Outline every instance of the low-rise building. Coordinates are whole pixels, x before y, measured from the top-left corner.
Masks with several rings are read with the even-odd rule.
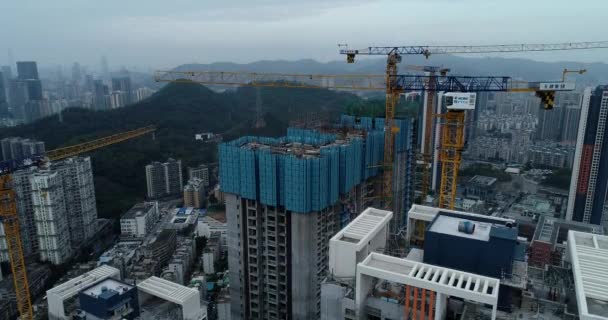
[[[567,259],[571,263],[574,276],[575,294],[578,307],[578,315],[581,320],[608,320],[608,236],[603,236],[580,232],[572,231],[568,231],[567,251]]]
[[[188,182],[184,188],[183,195],[184,207],[202,208],[204,206],[206,198],[205,195],[205,187],[204,182],[201,178],[192,177]]]
[[[207,319],[207,313],[206,306],[201,304],[201,299],[199,291],[158,277],[151,277],[137,284],[141,311],[141,319],[152,320],[178,319],[189,320],[203,320]],[[162,301],[160,304],[159,299]]]
[[[86,288],[79,293],[79,299],[80,311],[79,316],[74,317],[74,319],[105,319],[109,320],[116,319],[137,319],[140,315],[137,288],[133,286],[116,279],[108,278]]]
[[[123,236],[140,238],[146,236],[154,227],[159,218],[158,201],[154,201],[152,202],[147,202],[139,203],[134,206],[122,216],[120,220],[121,230],[121,235]]]
[[[214,264],[215,262],[215,254],[212,249],[206,248],[205,248],[202,255],[203,267],[203,271],[207,274],[214,274],[215,272]]]
[[[466,197],[479,200],[490,200],[494,197],[497,179],[493,177],[484,176],[480,175],[475,175],[466,183],[465,187],[465,191]]]
[[[219,237],[222,246],[226,246],[227,240],[227,224],[225,221],[221,221],[207,215],[201,218],[199,218],[197,226],[197,235],[209,239],[213,237]]]
[[[551,217],[540,216],[529,250],[529,264],[535,267],[544,268],[548,265],[553,265],[560,266],[566,250],[565,244],[567,240],[569,230],[597,234],[603,234],[601,226],[579,222],[560,219]]]
[[[217,315],[217,319],[220,320],[231,320],[230,305],[230,294],[228,289],[227,288],[223,288],[218,295],[215,302],[216,303]]]
[[[52,288],[47,291],[48,313],[50,320],[66,320],[70,319],[83,320],[95,320],[106,319],[110,320],[125,319],[136,319],[157,320],[163,319],[207,320],[206,306],[201,305],[201,294],[195,289],[186,287],[173,282],[155,277],[151,277],[144,279],[135,286],[122,281],[119,270],[109,266],[104,265],[69,280]]]
[[[498,305],[499,279],[422,262],[424,255],[415,248],[405,259],[386,255],[379,252],[387,245],[387,221],[381,216],[369,215],[377,212],[382,213],[387,211],[368,209],[332,238],[330,244],[330,273],[321,286],[321,320],[340,319],[444,319],[462,310],[458,303],[464,301],[470,304],[470,308],[486,309],[489,319],[496,319]],[[433,213],[427,210],[426,214],[430,217]],[[368,216],[363,219],[357,220],[364,215]]]
[[[191,239],[179,239],[178,246],[163,272],[162,277],[170,280],[176,283],[184,285],[195,261],[195,242]]]
[[[189,167],[188,170],[188,177],[189,179],[196,178],[202,179],[204,187],[208,187],[209,185],[209,168],[206,164],[202,164],[196,167]]]

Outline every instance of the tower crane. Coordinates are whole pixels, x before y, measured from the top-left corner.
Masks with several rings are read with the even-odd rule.
[[[154,125],[124,132],[115,134],[90,141],[70,146],[49,151],[44,154],[33,155],[27,158],[0,162],[0,220],[3,224],[16,295],[17,307],[22,320],[30,320],[34,319],[25,263],[21,241],[19,222],[16,201],[16,194],[12,187],[12,180],[11,173],[18,170],[40,165],[45,162],[59,160],[131,139],[156,131]]]
[[[421,91],[457,93],[470,93],[488,91],[511,92],[534,92],[538,94],[545,109],[552,109],[555,91],[574,90],[574,84],[561,82],[531,82],[515,81],[508,77],[485,77],[463,76],[431,75],[330,75],[300,74],[262,73],[208,71],[155,71],[156,82],[170,82],[197,83],[209,85],[271,87],[310,88],[322,88],[360,91],[364,90],[383,91],[390,92],[387,97],[399,97],[400,94],[413,91]],[[469,107],[467,103],[463,103],[463,96],[453,94],[445,118],[444,149],[441,154],[442,168],[442,188],[439,202],[440,206],[453,208],[456,189],[456,182],[464,140],[464,110]],[[384,163],[382,198],[386,208],[392,209],[391,200],[393,196],[392,181],[393,149],[394,134],[399,129],[391,127],[385,127]],[[395,98],[392,104],[390,111],[394,117]],[[386,137],[393,137],[387,141]],[[387,157],[391,162],[387,163]]]
[[[450,69],[434,66],[421,66],[409,65],[405,67],[410,70],[422,71],[429,76],[431,81],[429,90],[425,92],[425,103],[423,106],[423,132],[420,152],[418,155],[417,164],[421,164],[422,168],[422,175],[420,187],[422,197],[428,194],[430,177],[430,170],[429,166],[430,162],[432,145],[430,137],[432,137],[432,129],[433,117],[428,115],[433,115],[435,92],[432,87],[436,73],[439,72],[441,76],[446,76]]]
[[[577,73],[582,75],[583,74],[587,72],[587,70],[585,69],[572,70],[570,69],[564,68],[562,72],[562,81],[565,81],[567,73]]]
[[[598,41],[596,42],[577,42],[542,44],[511,44],[471,46],[386,46],[369,47],[362,49],[348,49],[346,45],[340,45],[340,54],[346,55],[348,63],[354,63],[356,55],[378,55],[387,56],[385,76],[387,80],[386,85],[386,108],[385,131],[389,133],[385,137],[385,145],[391,146],[396,132],[394,125],[394,112],[398,95],[398,90],[389,80],[397,75],[398,71],[397,64],[401,62],[403,55],[422,55],[428,59],[431,55],[442,54],[498,53],[538,51],[552,51],[579,50],[599,48],[608,48],[608,41]],[[385,174],[383,187],[389,189],[389,195],[392,187],[391,175],[393,156],[391,149],[385,149],[384,160]],[[543,101],[552,100],[554,93],[536,91]],[[422,197],[425,197],[428,190],[428,181],[422,181],[423,192]],[[426,119],[432,118],[432,109],[427,108],[424,115]],[[425,130],[424,141],[430,141],[430,130]],[[427,97],[427,106],[432,104],[433,97],[430,93]],[[424,170],[428,170],[428,163],[424,163]],[[428,179],[428,174],[423,174],[424,179]],[[425,152],[428,152],[428,148],[424,147]],[[450,188],[455,190],[455,185]]]

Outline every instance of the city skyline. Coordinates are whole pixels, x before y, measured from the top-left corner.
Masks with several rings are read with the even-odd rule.
[[[428,2],[418,0],[404,1],[385,0],[373,1],[311,1],[305,2],[268,0],[255,2],[235,1],[228,3],[202,3],[198,1],[184,1],[178,6],[158,1],[148,1],[145,6],[133,3],[117,5],[116,1],[92,4],[71,0],[64,0],[50,4],[42,3],[32,6],[21,3],[6,3],[0,12],[0,20],[14,27],[0,29],[0,38],[5,39],[0,47],[0,65],[12,63],[10,56],[39,61],[43,65],[70,64],[75,60],[89,66],[99,66],[101,57],[105,55],[111,64],[133,66],[138,68],[169,67],[191,62],[208,63],[222,61],[245,62],[282,59],[293,60],[308,58],[324,61],[339,60],[337,43],[347,43],[354,49],[371,45],[443,45],[535,43],[602,40],[605,24],[600,12],[588,8],[600,7],[602,2],[598,0],[582,0],[574,7],[567,2],[537,1],[532,4],[522,0],[498,4],[477,0],[445,1],[439,0]],[[543,61],[563,61],[608,62],[607,58],[600,51],[576,52],[533,53],[509,55]],[[17,38],[10,30],[23,30]],[[441,4],[441,11],[435,14],[437,4]],[[395,34],[385,30],[404,30]],[[18,19],[26,15],[33,19]],[[106,50],[111,47],[121,50]]]
[[[37,3],[26,1],[0,4],[0,169],[0,319],[258,320],[483,319],[608,320],[608,89],[608,40],[603,10],[608,4],[600,0],[561,1],[413,0],[263,0],[102,1],[61,0]]]

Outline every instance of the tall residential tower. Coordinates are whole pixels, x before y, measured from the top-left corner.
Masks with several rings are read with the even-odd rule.
[[[583,97],[577,137],[576,148],[571,180],[566,219],[601,225],[608,184],[608,140],[605,139],[608,133],[607,119],[608,115],[608,86],[599,86],[594,89],[590,88],[585,89]]]
[[[342,117],[342,126],[321,131],[292,128],[288,129],[287,136],[279,138],[259,137],[243,137],[220,146],[220,185],[225,194],[228,231],[228,253],[231,299],[231,319],[314,319],[320,316],[321,283],[328,271],[328,251],[329,239],[356,216],[379,195],[380,185],[376,177],[380,174],[379,165],[383,158],[383,119]],[[396,120],[396,126],[402,128],[396,138],[397,162],[407,160],[399,155],[411,144],[411,128],[406,120]],[[409,164],[398,163],[394,174],[406,176]],[[405,194],[405,179],[395,179],[396,191]],[[402,194],[392,201],[402,209],[406,201]]]

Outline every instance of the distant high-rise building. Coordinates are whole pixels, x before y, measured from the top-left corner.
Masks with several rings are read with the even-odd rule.
[[[11,66],[4,65],[6,66],[1,66],[0,69],[3,74],[5,78],[5,80],[8,80],[13,78],[12,70]]]
[[[102,80],[93,80],[93,103],[96,110],[106,110],[110,108],[110,103],[109,90],[108,86],[104,84]]]
[[[566,108],[558,105],[556,105],[552,110],[548,110],[541,112],[539,112],[538,117],[539,120],[537,129],[536,130],[536,140],[539,141],[549,140],[550,141],[560,141],[561,135],[564,112]]]
[[[607,138],[608,134],[608,86],[599,86],[594,89],[590,88],[585,89],[582,101],[574,161],[571,180],[566,216],[568,220],[572,220],[601,225],[608,184],[608,142]]]
[[[26,157],[30,157],[34,155],[39,155],[44,153],[45,151],[45,144],[43,141],[39,141],[27,139],[26,139],[22,141],[22,148],[23,156]]]
[[[578,131],[578,126],[580,118],[581,109],[580,104],[575,105],[571,105],[567,106],[564,113],[563,122],[562,128],[561,141],[566,144],[576,144],[577,135]]]
[[[32,177],[32,193],[34,213],[39,246],[40,260],[49,262],[57,265],[67,262],[72,253],[72,247],[70,242],[69,223],[66,207],[64,191],[62,185],[62,177],[56,172],[47,170],[35,173]]]
[[[145,87],[141,88],[139,88],[135,90],[135,97],[134,102],[138,102],[143,100],[151,96],[154,92],[152,89]]]
[[[124,76],[122,77],[118,77],[112,78],[112,90],[115,91],[119,91],[124,92],[125,96],[124,105],[128,105],[132,103],[133,96],[133,92],[131,84],[131,80],[129,76]]]
[[[85,74],[84,80],[85,90],[89,92],[93,92],[94,90],[94,80],[92,75],[88,74],[86,76]]]
[[[80,64],[77,62],[75,62],[72,67],[72,81],[76,82],[77,83],[81,81],[82,80],[82,76]]]
[[[11,111],[16,118],[24,120],[25,118],[25,105],[28,99],[28,89],[25,82],[17,79],[10,79],[9,82],[9,99],[10,103]]]
[[[97,213],[95,193],[91,162],[89,157],[74,157],[53,164],[52,169],[56,171],[60,174],[62,181],[66,205],[66,210],[68,218],[71,244],[73,248],[77,248],[92,237],[96,233]]]
[[[167,194],[177,194],[182,192],[183,188],[183,180],[182,171],[181,160],[177,160],[169,158],[167,162],[163,164],[165,172]]]
[[[108,78],[110,73],[110,71],[108,63],[106,56],[102,56],[101,59],[101,71],[102,75],[104,78]]]
[[[46,103],[40,100],[30,100],[25,104],[24,109],[24,113],[25,117],[24,119],[26,123],[30,123],[48,115],[45,109]]]
[[[37,66],[36,62],[32,61],[18,61],[17,64],[18,79],[21,80],[25,80],[32,79],[39,80],[39,78]]]
[[[43,95],[41,82],[42,81],[33,79],[30,79],[26,80],[22,80],[26,83],[27,91],[27,99],[30,100],[41,100],[43,99]]]
[[[3,81],[4,85],[5,93],[6,100],[10,106],[10,81],[13,77],[11,67],[9,66],[2,66],[1,68],[0,66],[0,70],[2,73]]]
[[[111,108],[114,109],[122,107],[126,105],[127,97],[127,93],[126,93],[122,91],[113,91],[110,95]]]
[[[28,256],[38,254],[38,240],[32,198],[32,191],[31,178],[34,171],[28,170],[19,170],[11,174],[13,183],[13,189],[16,195],[18,215],[19,219],[22,247],[25,255]],[[9,261],[5,236],[2,224],[0,224],[0,261],[7,262]]]
[[[165,163],[155,162],[146,166],[147,197],[152,199],[170,195],[175,195],[181,193],[183,189],[183,182],[181,160],[177,160],[170,158]]]
[[[9,110],[7,95],[7,86],[8,82],[5,79],[3,72],[0,72],[0,116],[8,114]]]
[[[20,159],[34,155],[41,154],[45,152],[45,146],[44,142],[16,137],[8,137],[0,140],[0,144],[2,152],[2,160]]]
[[[197,167],[189,167],[188,170],[188,178],[190,179],[194,178],[198,178],[202,180],[205,187],[209,187],[209,169],[207,165],[203,164],[202,164]]]

